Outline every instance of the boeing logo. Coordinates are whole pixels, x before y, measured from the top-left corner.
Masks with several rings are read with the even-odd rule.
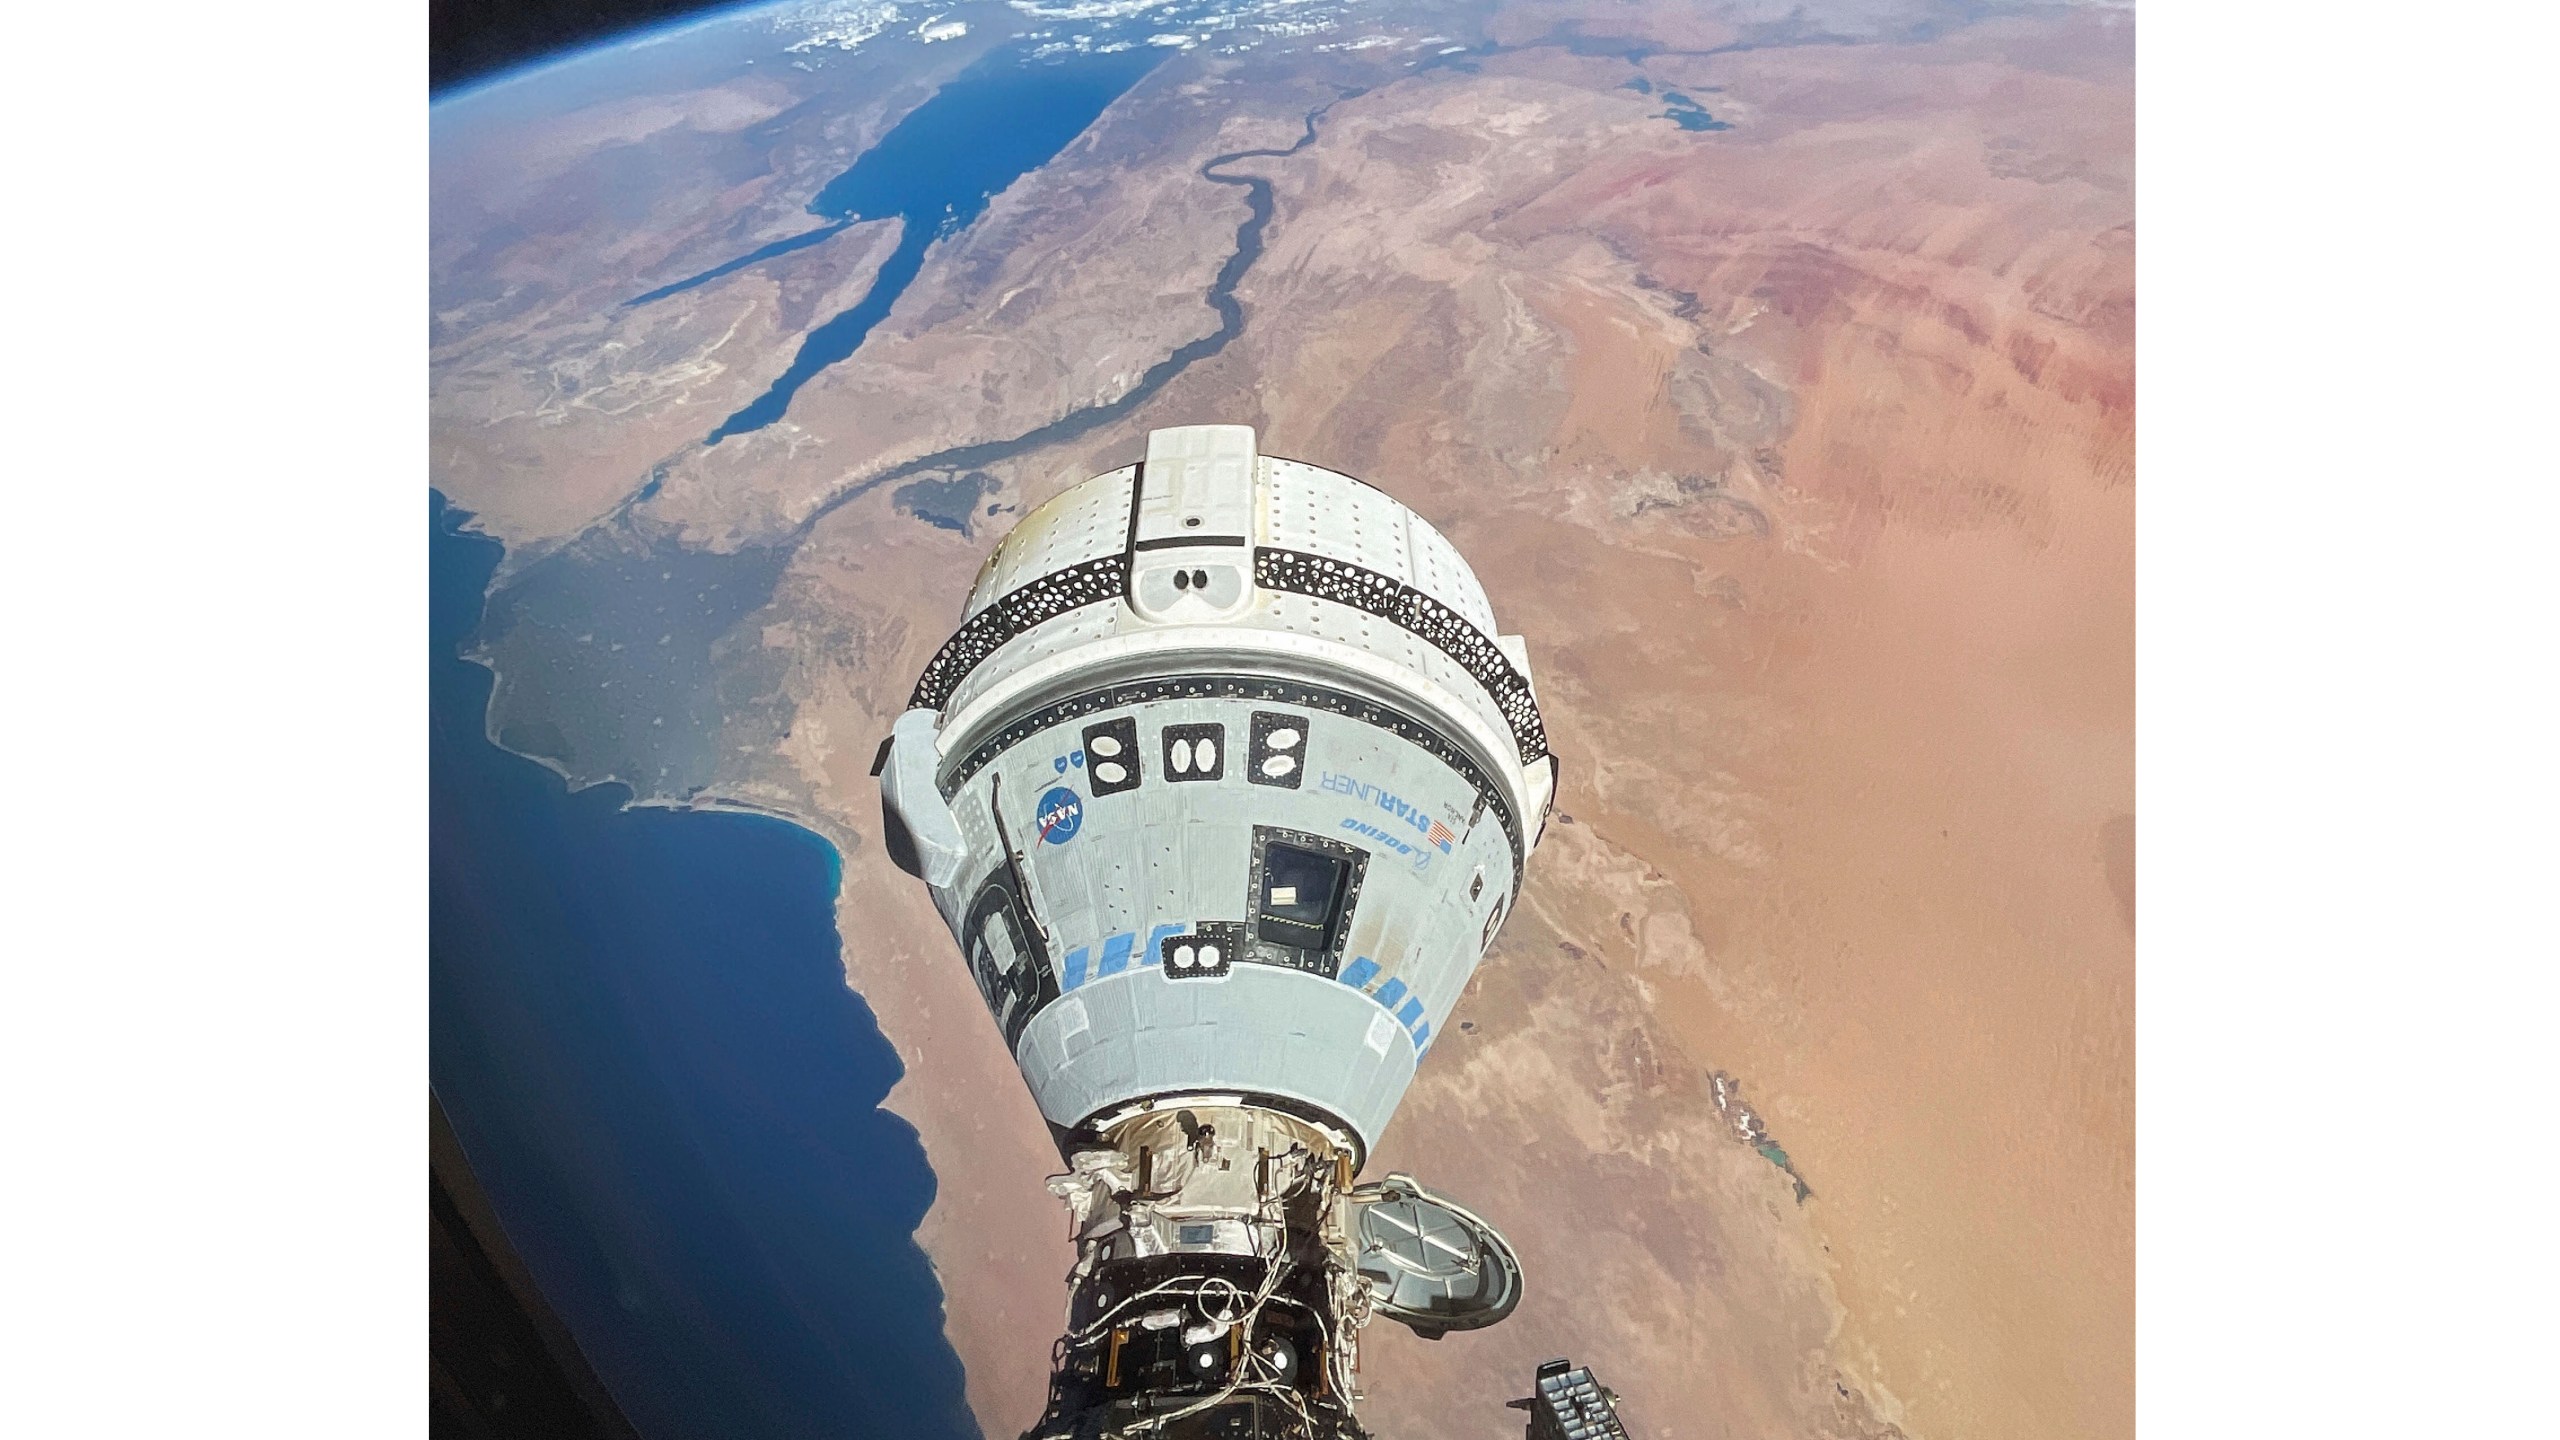
[[[1320,778],[1320,788],[1370,803],[1412,827],[1415,832],[1444,853],[1450,853],[1455,836],[1447,827],[1405,799],[1383,788],[1348,775],[1326,772]]]
[[[1340,823],[1342,829],[1383,844],[1396,853],[1411,859],[1413,871],[1418,874],[1427,870],[1432,858],[1431,852],[1383,829],[1360,820],[1346,817]]]

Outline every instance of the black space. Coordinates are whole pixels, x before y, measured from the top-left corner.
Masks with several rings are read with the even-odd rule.
[[[537,1291],[490,1209],[438,1103],[432,1106],[430,1226],[431,1379],[430,1440],[640,1440]]]
[[[573,48],[690,13],[725,8],[736,0],[430,0],[430,84],[432,92],[486,77],[564,49]]]

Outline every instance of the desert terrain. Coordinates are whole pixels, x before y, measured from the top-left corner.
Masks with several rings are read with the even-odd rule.
[[[920,1132],[942,1186],[921,1239],[990,1436],[1017,1434],[1038,1413],[1063,1299],[1065,1218],[1039,1181],[1058,1166],[976,993],[922,891],[886,861],[869,762],[1009,517],[1075,480],[1129,460],[1155,425],[1240,421],[1265,448],[1371,479],[1440,525],[1479,570],[1506,629],[1526,635],[1563,776],[1557,815],[1516,912],[1408,1097],[1370,1172],[1407,1168],[1502,1225],[1528,1269],[1529,1298],[1501,1328],[1430,1343],[1373,1326],[1362,1415],[1383,1436],[1455,1440],[1502,1433],[1537,1361],[1568,1353],[1598,1369],[1642,1435],[2037,1440],[2133,1433],[2133,33],[2128,12],[1879,5],[1791,11],[1544,3],[1434,12],[1458,54],[1410,47],[1225,57],[1188,52],[1153,72],[1057,159],[940,242],[890,317],[781,421],[714,447],[699,439],[789,362],[794,335],[858,293],[895,239],[873,224],[697,290],[664,308],[614,308],[636,291],[787,232],[828,166],[929,93],[931,74],[873,83],[867,109],[818,105],[775,80],[562,121],[543,196],[439,198],[434,483],[510,545],[480,649],[501,675],[492,733],[575,781],[629,783],[640,803],[744,806],[792,816],[845,852],[846,968],[909,1067],[891,1102]],[[651,174],[614,208],[558,198],[599,185],[634,142],[679,135],[701,164]],[[1246,191],[1216,171],[1268,182],[1232,328],[1208,298],[1250,217]],[[1233,332],[1209,354],[1144,389],[1149,369],[1188,342]]]

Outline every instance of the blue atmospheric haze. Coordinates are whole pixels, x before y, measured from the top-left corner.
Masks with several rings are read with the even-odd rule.
[[[841,861],[824,839],[791,824],[747,814],[623,809],[629,792],[610,784],[571,794],[556,774],[485,739],[490,672],[457,655],[478,620],[500,545],[459,529],[465,517],[431,495],[431,1080],[510,1239],[630,1421],[650,1440],[842,1436],[974,1440],[960,1363],[943,1335],[938,1284],[912,1236],[936,1185],[913,1129],[877,1107],[903,1068],[842,972],[833,912]]]

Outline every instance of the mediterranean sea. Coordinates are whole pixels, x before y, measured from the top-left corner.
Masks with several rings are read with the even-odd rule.
[[[936,1184],[912,1127],[877,1107],[903,1068],[843,974],[834,914],[841,860],[822,837],[782,821],[748,814],[624,808],[629,792],[611,784],[571,793],[556,774],[486,740],[490,672],[462,657],[502,547],[459,528],[468,517],[431,493],[431,1082],[509,1239],[629,1421],[652,1440],[704,1437],[977,1437],[958,1359],[943,1336],[940,1287],[913,1236]]]

